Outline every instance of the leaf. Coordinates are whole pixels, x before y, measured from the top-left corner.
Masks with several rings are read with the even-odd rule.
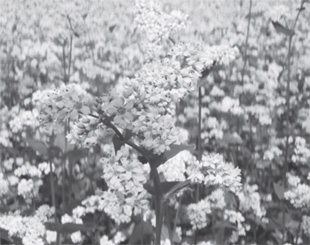
[[[286,27],[285,27],[277,21],[272,21],[272,23],[277,32],[280,33],[284,34],[288,36],[290,36],[294,34],[294,32],[288,28]]]
[[[112,138],[113,143],[115,152],[116,154],[121,148],[121,147],[125,145],[124,141],[122,141],[115,133]]]
[[[171,182],[162,182],[160,183],[162,192],[164,194],[166,193],[179,183],[181,183],[177,181],[173,181]],[[149,193],[154,195],[155,194],[155,190],[153,185],[149,184],[152,182],[148,183],[147,182],[144,186],[144,187]]]
[[[283,186],[279,184],[275,183],[273,183],[273,187],[275,192],[277,196],[280,200],[284,199],[284,194],[285,190]]]
[[[96,228],[95,227],[95,226],[88,224],[81,224],[71,223],[59,224],[51,222],[47,222],[46,221],[45,226],[47,230],[56,231],[60,233],[73,233],[77,231],[82,231],[86,232],[91,231]]]
[[[7,242],[2,244],[23,244],[21,239],[16,237],[10,236],[9,235],[8,231],[1,228],[0,229],[0,243],[3,242]]]
[[[46,145],[41,141],[33,139],[27,138],[26,141],[31,148],[35,151],[36,151],[41,155],[46,155],[48,151],[48,149]]]
[[[142,242],[141,244],[147,244],[145,243],[147,242],[143,243],[147,238],[151,237],[154,233],[153,228],[150,222],[141,220],[142,221],[135,225],[134,229],[130,237],[128,245],[129,244],[138,244],[139,240],[140,241]]]
[[[223,136],[222,140],[226,143],[229,144],[242,144],[243,142],[240,136],[236,133],[230,134],[232,133],[225,133]]]
[[[162,229],[161,237],[161,241],[165,241],[166,239],[170,240],[169,230],[167,225],[165,224],[163,224]],[[175,232],[173,232],[172,237],[172,242],[175,243],[181,243],[181,241],[182,241],[180,236]]]

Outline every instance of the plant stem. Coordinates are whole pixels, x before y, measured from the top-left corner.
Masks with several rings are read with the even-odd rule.
[[[251,15],[252,7],[252,0],[250,0],[250,3],[248,17],[247,29],[246,36],[245,45],[244,58],[244,62],[241,75],[241,80],[242,88],[244,87],[244,82],[245,68],[247,63],[247,59],[248,43],[249,36],[250,30]],[[240,95],[239,99],[240,105],[242,102],[243,90],[242,90],[242,94]]]
[[[161,238],[161,234],[163,217],[163,209],[164,203],[162,200],[162,192],[161,188],[159,175],[156,167],[152,166],[150,162],[151,172],[151,176],[152,176],[154,181],[155,195],[155,204],[156,222],[155,241],[155,245],[160,245]]]

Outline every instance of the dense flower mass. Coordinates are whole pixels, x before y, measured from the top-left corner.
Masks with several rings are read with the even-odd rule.
[[[27,0],[0,0],[0,244],[165,244],[191,244],[204,245],[229,244],[309,244],[310,176],[309,166],[310,152],[310,69],[309,0],[258,1],[248,0],[229,1],[221,0],[129,0],[55,0],[49,1]]]
[[[192,167],[189,178],[190,178],[192,182],[197,183],[202,183],[206,185],[218,185],[223,186],[229,189],[234,192],[240,189],[241,183],[240,169],[235,167],[230,163],[226,163],[223,158],[223,157],[217,154],[212,154],[208,155],[203,155],[201,162],[196,162]]]

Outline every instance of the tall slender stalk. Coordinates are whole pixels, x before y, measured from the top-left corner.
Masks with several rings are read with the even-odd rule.
[[[288,172],[288,168],[289,140],[291,130],[290,127],[290,95],[291,73],[291,69],[292,47],[292,43],[293,37],[295,33],[295,29],[301,12],[304,10],[304,6],[305,0],[301,0],[301,4],[293,24],[290,30],[289,38],[288,43],[287,66],[287,72],[286,93],[286,134],[285,145],[284,166],[284,172],[282,175],[282,179],[284,187],[285,188],[287,188],[287,184],[286,173]],[[283,244],[285,242],[286,230],[285,225],[286,221],[285,214],[285,205],[282,199],[282,240]]]

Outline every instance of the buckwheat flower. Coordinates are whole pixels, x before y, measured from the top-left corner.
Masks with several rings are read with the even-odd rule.
[[[72,213],[73,217],[78,218],[80,218],[86,214],[86,212],[85,207],[81,206],[78,206],[72,210]]]
[[[301,184],[297,184],[297,186],[292,187],[287,191],[284,194],[285,199],[289,200],[292,205],[297,208],[307,208],[309,207],[310,199],[310,188],[308,185],[299,183]]]
[[[238,193],[237,194],[239,198],[240,202],[240,208],[242,212],[247,212],[252,211],[258,218],[262,218],[266,214],[266,210],[261,206],[261,198],[259,193],[258,192],[258,187],[257,185],[253,185],[245,184],[243,187],[243,191]]]
[[[64,214],[61,218],[61,222],[62,224],[69,223],[73,222],[73,218],[68,215],[69,214]]]
[[[13,169],[14,159],[12,158],[8,158],[10,159],[7,159],[3,161],[3,165],[6,170],[11,171]]]
[[[14,174],[19,177],[23,176],[36,177],[40,178],[41,176],[41,171],[35,166],[29,164],[31,163],[27,162],[26,163],[26,164],[19,167],[15,169]]]
[[[230,239],[234,242],[236,242],[239,236],[244,236],[246,235],[246,231],[243,225],[243,223],[245,220],[243,216],[240,212],[237,212],[233,210],[225,210],[224,213],[224,219],[229,221],[231,223],[237,225],[237,230],[235,235],[231,238]],[[237,237],[234,236],[238,235],[237,236]]]
[[[119,231],[120,232],[117,232],[113,238],[113,240],[115,244],[119,244],[124,241],[126,240],[126,236],[123,234],[125,233],[123,233]]]
[[[54,243],[56,242],[57,238],[57,232],[53,231],[46,230],[46,240],[49,244]]]
[[[36,211],[35,215],[42,223],[46,222],[54,216],[55,212],[55,208],[45,204],[46,205],[41,205]]]
[[[310,157],[310,148],[308,148],[306,144],[306,140],[303,138],[297,136],[295,140],[295,144],[294,153],[292,157],[292,161],[295,163],[300,163],[304,164],[308,162],[308,160]]]
[[[73,233],[72,233],[70,237],[73,243],[78,243],[80,244],[82,240],[82,235],[80,231],[78,231]]]
[[[292,173],[287,173],[286,175],[288,183],[290,186],[291,187],[297,187],[301,182],[300,178],[297,176],[290,174]]]
[[[226,205],[225,199],[224,192],[222,189],[218,189],[214,191],[211,194],[205,198],[206,202],[208,202],[211,208],[216,209],[223,209]]]
[[[50,164],[46,162],[43,162],[39,164],[38,167],[40,171],[46,175],[48,175],[50,171]],[[55,166],[53,162],[52,164],[52,169],[53,173],[55,170]]]
[[[305,215],[302,218],[302,226],[301,224],[302,229],[304,232],[306,236],[310,237],[310,217]]]
[[[206,215],[211,213],[211,208],[209,202],[206,202],[206,200],[202,200],[197,203],[190,204],[187,208],[187,213],[190,220],[191,225],[192,225],[194,230],[201,229],[205,228],[207,225],[209,221],[209,219]]]
[[[1,197],[5,195],[6,195],[9,190],[9,184],[7,180],[3,179],[3,175],[4,174],[0,173],[0,197]]]
[[[101,237],[100,240],[100,245],[115,245],[115,243],[113,241],[109,240],[108,236],[105,235]]]
[[[171,245],[171,242],[169,238],[164,239],[166,240],[163,239],[161,240],[160,245]]]
[[[25,198],[31,194],[34,188],[34,183],[32,179],[29,179],[27,180],[23,178],[19,183],[17,188],[18,190],[18,195],[20,195],[24,197]]]
[[[186,172],[186,164],[188,160],[191,161],[195,161],[194,157],[190,152],[186,151],[182,151],[174,157],[170,159],[163,164],[158,167],[158,172],[163,174],[166,180],[169,181],[182,181],[186,180],[185,174]],[[188,158],[192,158],[191,160]]]
[[[279,156],[282,155],[282,151],[276,146],[273,146],[271,147],[265,151],[263,158],[265,160],[267,160],[272,161],[274,158]]]
[[[45,227],[40,221],[40,220],[35,217],[22,217],[18,215],[0,215],[0,228],[4,229],[4,230],[8,231],[9,235],[18,237],[22,239],[24,245],[44,245],[43,237],[45,236]]]
[[[19,182],[19,178],[14,175],[9,175],[8,177],[8,181],[11,186],[14,186],[18,184]]]
[[[206,185],[218,185],[229,189],[234,192],[240,189],[241,183],[240,169],[235,167],[230,163],[224,162],[223,157],[217,154],[211,154],[207,155],[203,155],[202,158],[201,163],[197,162],[193,164],[188,170],[189,172],[189,178],[192,182],[197,183],[202,183]]]

